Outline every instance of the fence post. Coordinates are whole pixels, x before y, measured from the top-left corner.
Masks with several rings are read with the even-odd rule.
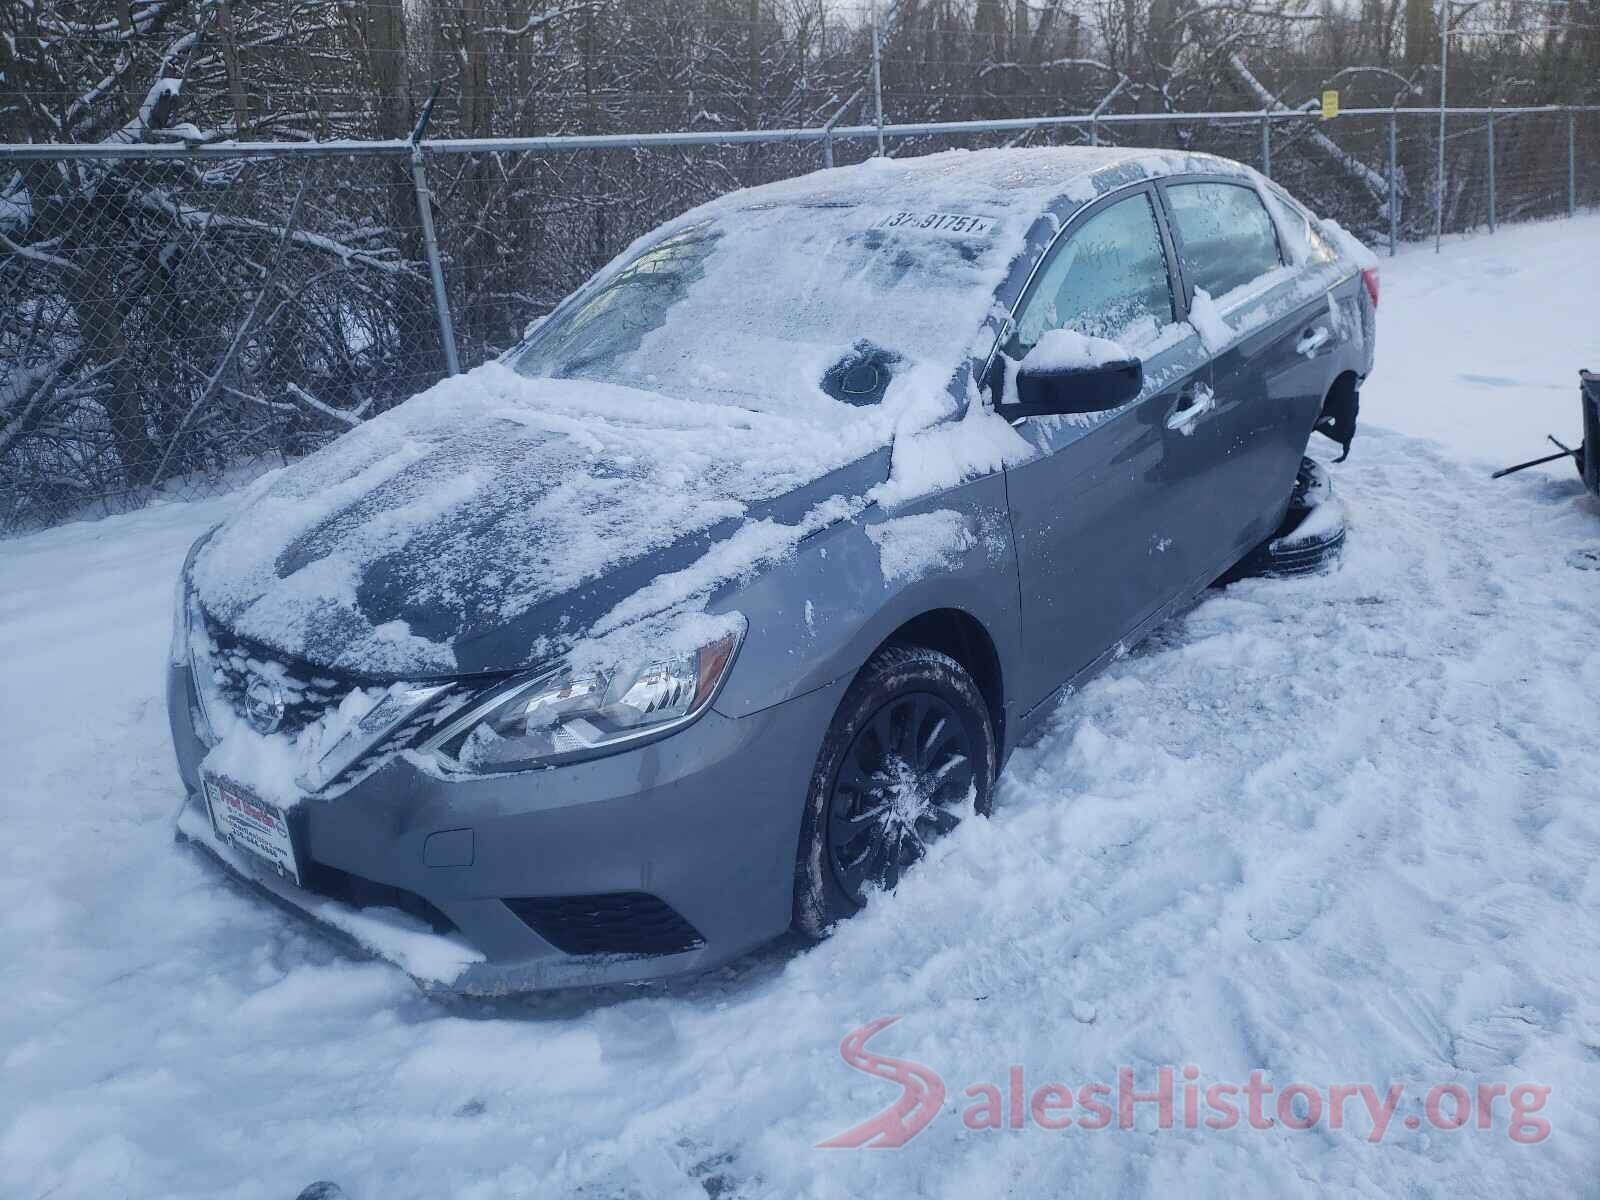
[[[431,202],[420,144],[413,141],[411,151],[411,163],[420,224],[430,271],[437,317],[447,372],[453,376],[461,373],[439,251],[431,211]]]
[[[1489,232],[1494,234],[1496,227],[1496,170],[1495,147],[1495,117],[1491,112],[1487,119],[1487,127],[1488,221]]]
[[[1397,145],[1397,117],[1391,113],[1388,122],[1388,208],[1390,243],[1390,257],[1397,255],[1397,246],[1399,231],[1399,203]]]
[[[1262,173],[1268,178],[1272,178],[1271,145],[1271,123],[1269,118],[1263,114],[1261,121],[1261,139]]]
[[[1568,110],[1568,216],[1576,216],[1576,166],[1575,143],[1576,112]]]
[[[1089,125],[1090,131],[1090,145],[1095,147],[1099,146],[1098,122],[1096,117],[1091,114]]]
[[[1440,0],[1440,53],[1439,118],[1435,207],[1435,254],[1441,251],[1444,218],[1445,190],[1445,165],[1447,122],[1447,89],[1449,58],[1449,17],[1451,0]]]
[[[833,148],[831,130],[826,130],[822,139],[822,152],[823,164],[825,168],[832,168],[834,164]]]
[[[878,18],[878,0],[873,0],[871,12],[871,78],[873,90],[876,121],[876,153],[878,157],[884,157],[884,120],[882,94],[880,38]]]

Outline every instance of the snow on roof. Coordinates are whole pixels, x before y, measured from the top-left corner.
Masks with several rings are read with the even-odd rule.
[[[956,199],[980,200],[1017,215],[1038,216],[1054,201],[1063,198],[1087,201],[1122,182],[1186,172],[1248,174],[1250,169],[1230,160],[1204,154],[1147,148],[1115,147],[1039,147],[972,150],[959,149],[906,158],[871,158],[863,162],[733,192],[692,211],[688,216],[763,206],[869,202],[912,207],[921,204],[945,205]]]

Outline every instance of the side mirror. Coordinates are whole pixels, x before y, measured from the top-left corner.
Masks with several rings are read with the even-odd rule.
[[[1105,339],[1087,337],[1066,329],[1047,333],[1014,369],[1014,396],[1011,388],[1004,389],[998,410],[1007,417],[1093,413],[1113,409],[1137,397],[1143,386],[1142,362],[1118,344]]]

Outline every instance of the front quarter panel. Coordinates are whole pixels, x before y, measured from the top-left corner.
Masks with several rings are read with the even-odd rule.
[[[853,674],[903,623],[935,609],[957,609],[976,619],[990,635],[1003,671],[1016,657],[1019,635],[1015,557],[1005,502],[1005,477],[997,472],[888,512],[876,505],[856,519],[835,524],[802,542],[795,553],[772,569],[717,600],[714,609],[741,611],[750,623],[744,645],[715,708],[728,716],[745,716]]]

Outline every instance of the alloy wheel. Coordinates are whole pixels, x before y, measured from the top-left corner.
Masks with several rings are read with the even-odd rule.
[[[830,797],[827,844],[829,862],[841,889],[859,905],[869,887],[894,888],[902,871],[924,855],[927,843],[959,824],[958,809],[975,795],[976,759],[971,738],[957,710],[935,693],[918,691],[895,696],[877,709],[859,729],[839,765]]]

